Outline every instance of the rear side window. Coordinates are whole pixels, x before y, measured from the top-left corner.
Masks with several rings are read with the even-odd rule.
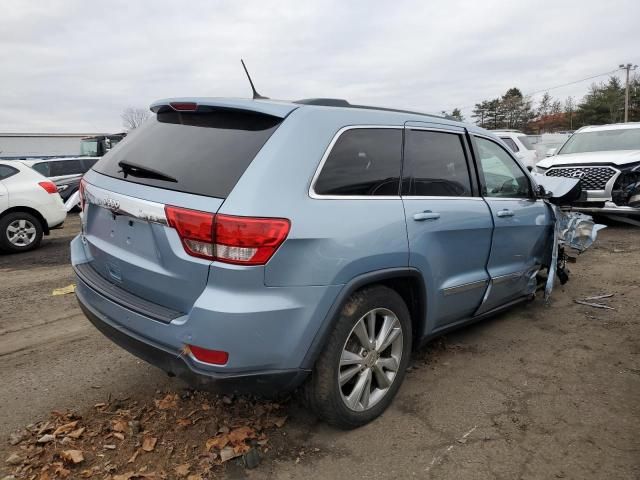
[[[462,136],[458,134],[420,130],[407,130],[405,141],[405,162],[403,195],[408,196],[471,196],[471,188],[469,171]]]
[[[33,165],[32,168],[42,175],[46,177],[50,177],[50,162],[41,162]]]
[[[13,167],[6,165],[0,165],[0,180],[3,180],[8,178],[18,173],[20,171],[19,170]]]
[[[50,172],[49,176],[53,177],[56,176],[70,175],[81,174],[85,173],[87,169],[83,165],[82,160],[64,160],[58,161],[50,162],[49,167]]]
[[[84,159],[82,160],[84,172],[83,173],[89,170],[90,169],[97,163],[98,159]]]
[[[267,115],[235,110],[216,110],[205,113],[195,112],[160,112],[155,118],[151,118],[120,142],[94,166],[94,170],[109,176],[132,182],[183,192],[221,198],[226,198],[254,158],[282,121],[282,119]]]
[[[333,146],[315,183],[314,188],[315,193],[319,195],[360,196],[398,196],[401,166],[402,142],[402,130],[398,129],[370,128],[358,128],[343,132]]]
[[[517,145],[514,140],[508,137],[500,137],[502,141],[504,141],[510,149],[514,152],[518,152],[519,150],[518,146]]]

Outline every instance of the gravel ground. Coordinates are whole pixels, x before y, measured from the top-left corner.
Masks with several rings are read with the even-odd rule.
[[[539,299],[496,317],[446,336],[414,355],[412,366],[397,399],[380,419],[358,430],[341,433],[319,422],[294,400],[284,407],[288,420],[284,427],[274,432],[269,440],[273,446],[257,469],[248,472],[231,461],[215,475],[231,478],[431,478],[460,479],[483,478],[525,478],[626,479],[640,478],[640,238],[639,229],[616,225],[602,232],[596,245],[571,265],[571,282],[555,289],[551,305],[547,307]],[[51,410],[71,409],[87,416],[95,403],[111,398],[126,397],[152,403],[161,391],[180,391],[186,386],[114,346],[90,326],[79,311],[73,295],[51,296],[52,290],[74,282],[69,262],[68,243],[78,230],[78,216],[70,216],[64,227],[43,240],[42,248],[26,254],[0,256],[0,438],[5,439],[14,429],[47,418]],[[600,310],[574,303],[575,299],[605,293],[615,294],[608,302],[616,310]],[[12,448],[5,440],[0,443],[0,473]]]

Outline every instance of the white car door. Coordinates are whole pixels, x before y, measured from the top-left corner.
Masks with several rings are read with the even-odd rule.
[[[5,164],[0,164],[0,213],[4,212],[9,206],[9,199],[8,190],[5,184],[5,179],[6,179],[19,172],[16,168]]]

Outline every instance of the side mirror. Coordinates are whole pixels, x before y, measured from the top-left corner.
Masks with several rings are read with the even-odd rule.
[[[548,157],[555,156],[557,152],[557,148],[549,148],[546,153],[546,157]]]
[[[536,192],[536,196],[537,198],[546,199],[553,197],[553,192],[547,191],[545,189],[542,185],[537,185]]]

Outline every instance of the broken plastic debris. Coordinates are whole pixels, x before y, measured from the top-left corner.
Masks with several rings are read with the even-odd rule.
[[[52,292],[52,296],[56,296],[68,294],[76,292],[75,291],[75,284],[71,284],[67,286],[55,289]]]

